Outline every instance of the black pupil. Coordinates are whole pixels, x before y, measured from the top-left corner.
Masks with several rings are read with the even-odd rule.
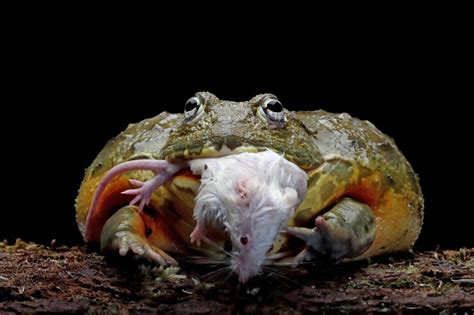
[[[281,112],[283,109],[283,107],[281,103],[277,100],[272,100],[267,103],[267,109],[273,112]]]
[[[248,238],[244,236],[243,235],[240,239],[240,242],[244,245],[246,245],[248,242]]]
[[[185,111],[187,112],[191,111],[196,108],[198,107],[198,101],[194,98],[192,98],[188,100],[185,105]]]

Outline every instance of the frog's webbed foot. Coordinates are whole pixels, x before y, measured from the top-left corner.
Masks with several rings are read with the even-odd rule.
[[[101,251],[120,253],[121,256],[131,255],[137,259],[143,259],[154,262],[162,266],[175,265],[179,264],[174,259],[162,250],[155,246],[149,243],[146,237],[146,228],[143,220],[140,215],[138,208],[135,206],[127,206],[117,211],[105,224],[101,233]]]
[[[335,261],[339,261],[345,258],[351,258],[359,256],[369,248],[375,238],[375,217],[371,208],[366,205],[346,197],[322,216],[318,216],[315,220],[315,227],[311,229],[299,227],[288,227],[287,232],[305,241],[307,246],[295,259],[295,265],[303,261],[312,259],[321,254]]]

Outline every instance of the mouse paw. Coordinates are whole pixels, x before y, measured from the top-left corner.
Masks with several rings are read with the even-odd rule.
[[[149,204],[152,195],[154,191],[165,183],[167,179],[172,175],[168,173],[164,172],[155,176],[151,179],[145,182],[140,181],[131,179],[130,182],[131,184],[139,188],[133,189],[129,189],[122,192],[122,194],[131,195],[135,195],[135,196],[130,203],[130,205],[136,205],[138,202],[138,208],[142,211],[145,206]]]
[[[191,243],[196,243],[199,247],[200,245],[202,240],[205,240],[206,236],[205,235],[205,230],[203,226],[199,224],[198,223],[190,235]]]

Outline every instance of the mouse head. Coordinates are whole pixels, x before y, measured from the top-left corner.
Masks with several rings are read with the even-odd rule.
[[[240,190],[238,194],[238,199],[244,193],[248,199],[248,204],[241,207],[236,212],[236,216],[230,216],[227,228],[232,243],[231,268],[239,276],[239,280],[244,283],[251,277],[260,273],[262,266],[278,235],[294,211],[297,201],[297,194],[295,190],[291,188],[283,188],[276,185],[266,185],[264,183],[251,192],[250,191]]]

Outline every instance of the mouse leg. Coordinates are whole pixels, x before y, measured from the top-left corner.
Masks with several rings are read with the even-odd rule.
[[[287,227],[287,232],[305,241],[308,247],[296,256],[295,262],[295,266],[300,262],[314,258],[318,253],[338,262],[344,258],[351,258],[359,256],[368,249],[374,240],[376,227],[375,217],[371,208],[364,204],[349,198],[344,198],[328,211],[324,214],[316,217],[314,228],[292,227]]]
[[[155,222],[151,219],[146,217],[145,211],[140,211],[139,207],[135,206],[127,206],[120,209],[111,217],[107,221],[102,229],[100,245],[102,251],[119,253],[121,256],[132,255],[136,258],[145,259],[156,263],[163,266],[174,265],[179,265],[174,259],[156,245],[165,244],[171,243],[171,239],[168,234],[166,229],[160,221]],[[149,241],[158,235],[161,238],[160,242],[151,242]]]

